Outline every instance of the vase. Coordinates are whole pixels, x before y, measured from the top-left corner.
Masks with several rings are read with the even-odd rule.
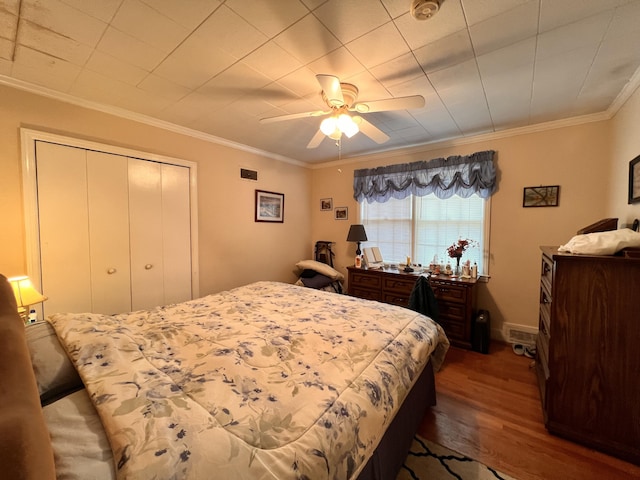
[[[456,256],[456,266],[454,274],[457,276],[461,275],[460,274],[460,264],[461,256]]]

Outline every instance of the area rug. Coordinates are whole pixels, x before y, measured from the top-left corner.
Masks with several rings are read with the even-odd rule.
[[[396,480],[446,480],[450,479],[467,480],[515,480],[513,477],[506,475],[470,458],[460,454],[420,437],[416,436],[403,466]]]

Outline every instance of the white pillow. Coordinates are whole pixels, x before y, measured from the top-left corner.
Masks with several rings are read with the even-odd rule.
[[[295,265],[301,270],[309,269],[313,270],[330,278],[335,281],[344,279],[344,275],[336,270],[330,266],[324,263],[313,260],[301,260]]]
[[[585,234],[575,236],[566,244],[559,247],[558,251],[563,252],[569,252],[575,254],[612,255],[626,247],[640,247],[640,233],[627,228],[623,229]]]

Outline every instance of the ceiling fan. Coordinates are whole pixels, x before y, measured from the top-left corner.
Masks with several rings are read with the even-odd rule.
[[[347,112],[355,112],[361,114],[398,110],[405,110],[424,107],[425,103],[424,97],[418,95],[361,102],[356,102],[359,90],[355,85],[347,83],[341,83],[338,77],[332,75],[318,74],[316,78],[322,89],[321,95],[329,110],[323,110],[283,115],[259,119],[261,123],[269,123],[309,117],[316,117],[327,116],[322,122],[318,131],[308,144],[306,148],[317,148],[326,136],[339,141],[343,133],[349,138],[360,131],[380,145],[390,139],[385,133],[359,115],[351,115]]]

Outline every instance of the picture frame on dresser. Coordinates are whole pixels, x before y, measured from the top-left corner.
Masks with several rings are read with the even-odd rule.
[[[629,166],[629,183],[628,204],[636,203],[640,202],[640,155],[630,161]]]

